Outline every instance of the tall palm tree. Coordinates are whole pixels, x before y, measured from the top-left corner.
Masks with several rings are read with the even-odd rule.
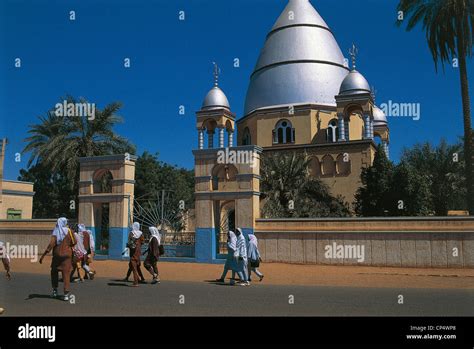
[[[48,111],[45,116],[39,116],[40,123],[36,124],[30,125],[30,130],[27,132],[32,135],[24,140],[28,142],[28,143],[23,150],[22,153],[31,152],[29,161],[28,162],[28,168],[35,162],[41,162],[48,157],[48,149],[53,141],[53,139],[65,133],[65,124],[61,117],[56,116],[54,112]]]
[[[52,108],[45,116],[39,117],[41,123],[30,125],[29,137],[24,140],[29,143],[23,148],[23,153],[32,152],[27,166],[40,162],[51,169],[52,173],[60,171],[65,173],[72,187],[77,180],[79,165],[78,158],[83,157],[106,155],[117,153],[133,152],[134,148],[127,140],[113,132],[113,126],[123,120],[116,113],[121,108],[121,103],[111,103],[102,110],[95,109],[95,119],[89,121],[87,116],[57,116]],[[65,100],[69,103],[76,103],[76,99],[66,96]],[[88,103],[84,100],[80,99],[78,103]]]
[[[472,48],[474,33],[474,0],[400,0],[398,10],[403,12],[404,16],[409,17],[406,28],[408,32],[421,23],[423,29],[426,33],[426,39],[434,61],[436,72],[439,64],[443,65],[455,58],[458,58],[459,66],[464,126],[464,147],[467,194],[467,203],[470,214],[474,214],[474,194],[473,139],[471,123],[470,101],[466,63],[466,59],[472,56]],[[400,26],[404,22],[400,21],[396,24]]]

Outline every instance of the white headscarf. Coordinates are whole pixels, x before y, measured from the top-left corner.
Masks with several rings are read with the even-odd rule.
[[[76,240],[76,245],[74,246],[74,250],[77,251],[79,251],[81,255],[86,255],[87,253],[84,246],[83,239],[84,238],[82,232],[80,233],[76,233],[75,236]]]
[[[142,235],[142,232],[138,229],[140,229],[140,224],[138,222],[134,222],[132,226],[132,234],[135,239],[139,239]]]
[[[67,219],[64,217],[60,217],[57,221],[56,225],[52,233],[52,235],[56,237],[57,244],[60,244],[68,234]]]
[[[150,228],[149,226],[150,235],[151,233],[150,241],[150,243],[152,238],[156,238],[158,242],[158,245],[161,245],[161,235],[156,227],[152,226]]]
[[[78,233],[76,233],[80,236],[79,237],[83,239],[84,238],[84,234],[83,234],[86,229],[84,224],[78,224],[77,227]]]
[[[237,247],[237,238],[234,232],[233,231],[229,231],[229,240],[227,244],[229,248],[235,251]]]
[[[249,239],[249,243],[251,243],[255,245],[256,246],[258,246],[258,241],[255,235],[254,234],[250,234],[248,235]]]
[[[237,231],[241,234],[237,236],[237,250],[236,254],[239,256],[246,258],[247,258],[247,249],[245,237],[241,229],[237,227]]]

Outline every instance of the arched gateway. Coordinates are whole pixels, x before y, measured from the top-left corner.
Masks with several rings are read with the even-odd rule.
[[[116,155],[80,158],[79,205],[78,222],[86,225],[87,229],[91,230],[96,240],[96,249],[99,253],[106,254],[113,259],[120,259],[127,240],[129,227],[133,216],[134,184],[136,156],[126,155]]]

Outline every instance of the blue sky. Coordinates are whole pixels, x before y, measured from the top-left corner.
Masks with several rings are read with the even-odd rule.
[[[26,167],[28,156],[24,156],[19,163],[14,161],[14,154],[22,150],[29,126],[67,94],[85,98],[100,108],[113,101],[121,101],[124,105],[120,113],[125,122],[116,127],[116,131],[137,145],[139,155],[145,150],[160,153],[161,160],[191,169],[193,165],[192,151],[196,146],[195,114],[208,90],[212,87],[212,61],[218,62],[221,67],[220,85],[226,94],[237,117],[242,117],[245,96],[250,76],[267,33],[285,6],[287,0],[247,0],[229,1],[207,0],[167,1],[148,0],[14,1],[0,0],[0,137],[9,137],[5,165],[5,178],[15,179],[20,168]],[[437,74],[422,31],[407,32],[395,26],[397,0],[362,0],[358,1],[312,0],[313,5],[329,25],[345,55],[353,41],[359,46],[358,69],[377,90],[377,104],[389,101],[421,103],[421,118],[418,122],[408,118],[389,118],[392,159],[398,160],[402,148],[418,142],[430,141],[436,143],[443,137],[454,143],[462,133],[462,114],[458,71],[450,66]],[[474,65],[470,59],[468,70],[472,92],[474,88]],[[125,69],[122,64],[125,57],[131,58],[131,68]],[[14,68],[14,61],[18,56],[23,61],[20,69]],[[185,10],[186,21],[178,21],[179,10]],[[76,21],[69,21],[69,10],[76,11]],[[233,58],[240,58],[240,68],[233,68]],[[186,107],[185,115],[178,114],[180,104]]]

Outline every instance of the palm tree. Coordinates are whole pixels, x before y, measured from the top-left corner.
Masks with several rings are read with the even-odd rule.
[[[460,78],[464,126],[464,138],[465,172],[467,191],[467,203],[470,214],[474,214],[474,191],[473,142],[471,122],[470,103],[466,59],[472,56],[472,46],[474,34],[474,0],[400,0],[398,10],[403,12],[404,16],[410,17],[405,30],[410,31],[421,22],[422,28],[426,33],[426,39],[434,61],[436,72],[439,64],[443,65],[455,58],[458,58]],[[396,23],[400,26],[403,22]]]
[[[262,179],[261,185],[264,196],[267,200],[263,208],[265,213],[271,216],[279,216],[290,213],[288,209],[291,200],[295,201],[307,178],[308,167],[310,160],[302,156],[298,156],[294,153],[289,155],[287,154],[275,153],[263,158],[262,169],[261,173]]]
[[[37,163],[42,162],[48,157],[48,149],[53,141],[53,139],[65,133],[65,124],[61,117],[56,116],[54,112],[48,111],[45,116],[39,116],[40,123],[32,125],[30,125],[30,130],[27,132],[31,134],[31,136],[24,140],[29,142],[23,150],[22,153],[31,152],[30,158],[28,162],[28,169],[36,161]]]
[[[106,155],[129,152],[134,152],[134,147],[125,139],[114,133],[113,126],[123,120],[116,113],[121,107],[120,103],[115,102],[108,105],[102,110],[95,109],[95,120],[88,120],[87,115],[63,116],[57,116],[52,108],[45,116],[39,117],[41,123],[30,125],[29,137],[24,140],[28,143],[22,152],[32,152],[27,166],[31,166],[34,162],[41,163],[50,169],[52,173],[60,171],[66,175],[72,188],[78,179],[79,157],[85,157]],[[76,103],[75,99],[69,96],[64,99],[69,103]],[[84,99],[80,99],[78,103],[88,103]]]
[[[261,183],[262,197],[264,201],[262,212],[264,217],[270,218],[339,216],[345,216],[349,215],[349,209],[347,204],[339,197],[335,198],[330,194],[327,186],[319,180],[311,177],[309,171],[310,158],[302,154],[292,153],[273,153],[263,157],[261,172]],[[292,201],[293,205],[289,205]]]

